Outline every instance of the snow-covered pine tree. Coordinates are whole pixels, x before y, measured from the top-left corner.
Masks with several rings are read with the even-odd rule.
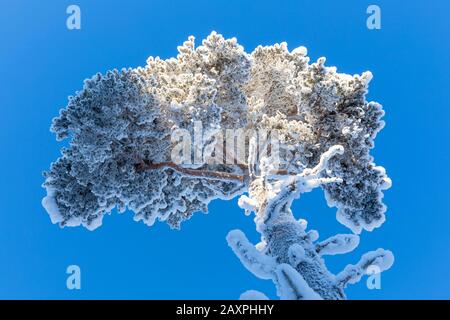
[[[369,151],[374,145],[374,138],[384,124],[381,120],[384,113],[379,103],[366,101],[367,86],[372,77],[370,72],[352,76],[335,72],[337,68],[324,66],[325,57],[311,64],[304,47],[289,51],[285,43],[256,48],[250,55],[233,39],[226,39],[214,32],[196,48],[192,36],[179,48],[177,57],[165,60],[150,57],[145,67],[98,74],[84,82],[83,89],[70,98],[68,104],[53,121],[51,129],[59,140],[69,139],[69,145],[44,176],[47,195],[42,201],[53,223],[59,223],[61,227],[82,225],[91,230],[100,226],[104,216],[116,208],[121,212],[128,209],[135,213],[134,219],[150,226],[158,219],[176,229],[195,212],[206,211],[209,202],[214,199],[232,199],[240,195],[239,204],[248,214],[254,211],[256,228],[261,235],[261,242],[254,246],[240,230],[231,231],[227,237],[228,243],[246,268],[260,278],[274,280],[279,297],[286,299],[345,299],[344,287],[360,280],[370,266],[377,266],[381,272],[393,264],[392,252],[380,249],[365,254],[356,265],[349,265],[337,276],[328,271],[322,256],[347,253],[360,244],[358,235],[363,229],[370,231],[384,223],[386,207],[382,202],[383,191],[392,185],[383,168],[375,165]],[[306,221],[295,219],[290,208],[293,200],[316,187],[322,187],[328,204],[337,208],[337,220],[352,230],[353,234],[339,234],[319,243],[317,230],[306,230]],[[174,149],[178,142],[173,133],[180,131],[194,133],[198,122],[206,129],[201,137],[201,144],[183,150],[196,160],[191,162],[174,162]],[[218,133],[226,130],[242,130],[248,138],[244,161],[228,161],[231,151]],[[276,133],[277,146],[260,139],[260,132]],[[264,294],[248,290],[241,298],[265,298]],[[224,145],[227,153],[220,153]]]

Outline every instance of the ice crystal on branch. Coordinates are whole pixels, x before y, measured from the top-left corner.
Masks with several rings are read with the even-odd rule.
[[[306,231],[306,221],[294,219],[290,208],[293,200],[317,187],[322,187],[328,204],[337,208],[337,219],[355,233],[379,227],[385,219],[386,206],[382,203],[383,191],[392,185],[383,167],[376,166],[370,152],[377,133],[383,126],[383,110],[378,103],[366,101],[365,96],[372,76],[370,72],[352,76],[340,73],[333,67],[325,67],[325,57],[311,64],[303,46],[289,52],[286,43],[257,48],[251,53],[245,52],[235,39],[226,39],[214,32],[196,47],[192,36],[179,48],[177,57],[165,60],[150,57],[144,67],[109,71],[86,80],[82,89],[69,99],[68,104],[53,121],[51,129],[59,140],[69,139],[68,146],[45,174],[44,188],[48,191],[43,203],[53,222],[65,226],[84,226],[92,230],[101,225],[103,217],[115,208],[122,212],[128,209],[134,212],[136,220],[151,225],[159,219],[176,229],[196,211],[206,212],[212,199],[231,199],[240,194],[239,205],[249,214],[254,211],[257,231],[261,234],[261,242],[254,247],[241,231],[231,231],[227,238],[229,244],[246,268],[260,278],[273,280],[282,299],[345,299],[344,287],[359,280],[371,262],[384,271],[392,264],[392,254],[381,249],[365,255],[357,265],[348,267],[336,277],[327,270],[322,256],[348,253],[360,243],[357,235],[338,235],[317,243],[319,235],[315,230]],[[266,297],[254,291],[248,291],[242,298]],[[244,139],[244,146],[234,146],[234,138]],[[264,139],[266,134],[276,138],[277,144]],[[181,153],[187,161],[174,161]],[[232,141],[226,139],[230,129],[233,133]],[[235,153],[245,157],[235,161]],[[198,124],[202,125],[203,131],[198,134]]]

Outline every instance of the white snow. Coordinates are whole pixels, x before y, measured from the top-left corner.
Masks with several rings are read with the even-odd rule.
[[[250,198],[245,195],[243,195],[239,198],[238,203],[239,207],[244,210],[245,210],[245,214],[248,215],[252,212],[256,211],[257,202],[253,199]]]
[[[63,217],[60,212],[55,199],[54,194],[54,189],[50,188],[46,188],[47,192],[47,196],[42,199],[42,205],[46,210],[50,217],[52,223],[54,224],[59,223],[63,221]]]
[[[241,294],[239,299],[242,300],[269,300],[269,299],[264,293],[254,290],[248,290]]]

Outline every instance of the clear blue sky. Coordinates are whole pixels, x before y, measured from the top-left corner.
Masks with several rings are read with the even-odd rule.
[[[59,145],[49,131],[50,121],[67,102],[67,96],[81,88],[83,79],[112,68],[142,66],[149,55],[168,57],[176,55],[176,47],[192,33],[199,41],[213,30],[235,38],[249,51],[258,45],[287,41],[290,48],[306,45],[312,60],[326,55],[328,65],[336,65],[339,71],[352,74],[371,69],[374,75],[368,98],[382,103],[385,108],[387,127],[378,135],[374,152],[377,164],[385,166],[394,186],[386,192],[385,200],[389,207],[385,224],[371,233],[363,233],[360,246],[354,253],[326,259],[330,269],[337,272],[347,264],[356,262],[363,252],[381,247],[392,250],[396,258],[394,267],[382,276],[382,290],[367,290],[364,281],[347,289],[349,299],[450,298],[449,138],[450,100],[449,88],[450,50],[450,1],[411,1],[325,1],[321,0],[269,1],[228,0],[224,1],[86,1],[11,1],[1,0],[0,11],[0,169],[0,298],[110,298],[161,299],[182,298],[231,299],[248,289],[257,289],[275,298],[275,291],[271,282],[257,279],[245,269],[227,246],[225,236],[230,229],[242,228],[255,243],[257,238],[252,219],[245,216],[234,201],[212,203],[209,215],[198,214],[184,224],[181,231],[171,231],[167,225],[160,223],[151,228],[133,221],[131,213],[106,217],[102,227],[93,232],[80,228],[61,229],[52,223],[40,203],[45,192],[40,186],[43,181],[41,174],[59,155]],[[309,226],[318,229],[322,238],[348,230],[336,222],[334,210],[327,208],[321,190],[306,195],[295,204],[295,213],[309,220]],[[71,264],[80,265],[82,273],[82,288],[79,292],[66,290],[66,267]],[[66,6],[78,3],[82,12],[82,30],[71,31],[66,28]],[[378,4],[382,12],[382,30],[366,29],[366,9],[369,4]]]

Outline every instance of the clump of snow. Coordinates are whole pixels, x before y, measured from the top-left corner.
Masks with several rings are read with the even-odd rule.
[[[299,244],[297,243],[295,243],[289,247],[289,251],[288,252],[290,263],[295,266],[296,266],[307,258],[305,253],[305,249]]]
[[[239,198],[238,203],[239,207],[244,210],[245,210],[246,215],[248,215],[252,212],[254,212],[257,205],[257,202],[253,199],[250,198],[245,195],[243,195]]]
[[[52,188],[47,188],[47,196],[43,198],[42,203],[43,206],[46,210],[53,224],[59,223],[63,221],[63,217],[60,212],[57,205],[55,197],[55,190]]]
[[[264,293],[254,290],[248,290],[241,294],[239,299],[242,300],[269,300],[269,299]]]
[[[301,219],[298,220],[298,222],[302,228],[304,230],[308,229],[307,228],[308,223],[307,220],[301,218]]]
[[[300,46],[292,50],[292,54],[294,55],[305,56],[307,55],[307,48],[303,46]]]

